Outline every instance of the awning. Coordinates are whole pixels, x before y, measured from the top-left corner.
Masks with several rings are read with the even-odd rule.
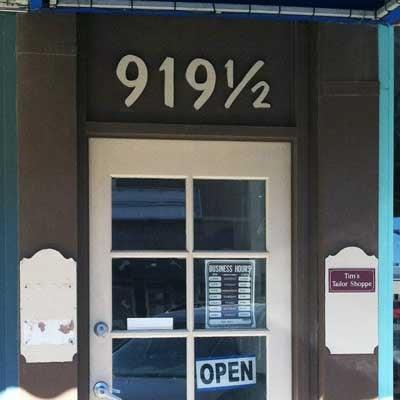
[[[235,16],[246,16],[258,18],[286,20],[300,20],[344,23],[387,24],[394,25],[400,22],[400,0],[254,0],[0,0],[0,11],[14,11],[28,9],[28,3],[30,11],[39,11],[47,9],[80,12],[130,13],[187,14],[221,14]]]
[[[374,24],[378,23],[393,24],[400,22],[400,0],[285,0],[31,0],[31,9],[36,10],[44,8],[61,8],[79,12],[95,12],[99,10],[106,12],[113,12],[136,13],[140,12],[147,13],[161,13],[188,14],[193,13],[208,14],[224,14],[236,16],[245,15],[261,18],[288,20],[303,20],[348,23],[361,23]]]

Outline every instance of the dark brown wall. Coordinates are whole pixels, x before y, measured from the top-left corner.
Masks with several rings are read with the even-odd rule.
[[[18,75],[17,99],[19,146],[19,182],[20,198],[19,213],[20,219],[19,238],[20,258],[30,257],[37,251],[44,248],[53,248],[60,251],[65,257],[77,259],[77,151],[76,128],[76,42],[75,17],[42,16],[22,15],[17,17],[17,53]],[[28,364],[21,356],[20,369],[20,383],[22,388],[41,398],[51,398],[71,388],[75,388],[77,383],[77,362]]]
[[[29,256],[43,247],[54,247],[69,257],[78,257],[78,290],[80,325],[80,362],[60,364],[21,364],[21,387],[40,397],[49,398],[77,385],[79,367],[80,399],[87,399],[88,349],[87,160],[87,140],[89,136],[211,138],[238,140],[287,140],[293,143],[293,219],[293,330],[294,400],[353,400],[375,399],[377,395],[377,360],[375,355],[332,356],[324,346],[324,258],[349,245],[361,246],[367,253],[377,254],[378,121],[377,28],[361,26],[296,24],[216,19],[180,19],[143,17],[81,16],[20,16],[18,22],[18,92],[20,155],[20,239],[21,257]],[[174,38],[188,23],[206,29],[208,23],[216,36],[220,29],[225,39],[232,28],[237,33],[243,29],[260,35],[278,31],[283,27],[292,34],[283,39],[290,49],[280,49],[280,60],[294,60],[281,76],[290,76],[290,87],[284,86],[290,100],[282,114],[274,113],[270,121],[241,110],[232,121],[215,108],[201,117],[176,113],[166,117],[164,112],[149,114],[152,96],[144,100],[139,115],[121,114],[115,107],[121,96],[120,88],[114,90],[110,81],[98,88],[96,84],[108,69],[103,67],[109,60],[104,44],[113,52],[111,64],[115,67],[115,57],[128,52],[111,35],[129,36],[130,47],[137,36],[134,27],[145,26],[149,33],[155,20],[157,26],[168,26]],[[151,49],[155,65],[175,41],[162,37],[161,53],[155,53],[156,38],[152,35],[153,46],[140,45],[142,50]],[[259,42],[253,42],[247,61],[252,61],[260,49],[266,50],[262,36]],[[206,58],[214,55],[205,38],[202,47]],[[111,91],[115,99],[108,105],[104,90]],[[96,32],[106,33],[104,41],[96,39]],[[208,126],[217,123],[237,126]],[[266,53],[272,65],[275,57]],[[78,40],[79,62],[75,56]],[[244,127],[243,124],[264,126]],[[267,125],[280,125],[273,129]]]
[[[187,17],[177,18],[153,17],[125,17],[95,16],[86,19],[88,73],[87,78],[88,91],[87,118],[92,121],[103,122],[127,122],[195,124],[289,126],[294,124],[294,107],[293,78],[294,54],[293,49],[294,25],[290,23],[265,22],[261,21]],[[126,108],[124,100],[131,90],[126,88],[116,79],[115,71],[120,59],[127,54],[137,55],[145,61],[149,71],[147,86],[133,107]],[[203,58],[211,62],[216,71],[216,86],[213,94],[200,110],[194,110],[193,104],[199,93],[189,86],[185,78],[185,71],[190,62],[196,58]],[[256,61],[261,60],[266,63],[239,96],[229,110],[224,109],[224,103],[232,90],[226,85],[225,63],[230,59],[234,60],[234,77],[237,84]],[[174,58],[175,72],[175,105],[173,109],[164,106],[162,97],[163,89],[163,75],[157,70],[166,56]],[[272,87],[267,99],[272,104],[270,109],[253,109],[252,104],[256,96],[251,93],[250,89],[257,81],[266,80]],[[133,79],[136,75],[136,69],[132,67],[128,70]],[[198,78],[201,82],[204,78],[199,70]],[[135,32],[132,36],[133,25]]]

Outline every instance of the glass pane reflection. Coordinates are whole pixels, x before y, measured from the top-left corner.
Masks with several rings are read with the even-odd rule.
[[[181,250],[186,248],[185,221],[185,180],[172,179],[150,179],[112,178],[112,249],[117,250]]]
[[[173,318],[173,329],[186,329],[186,261],[179,259],[128,259],[114,259],[112,263],[112,286],[113,330],[127,330],[127,318],[144,318],[148,317],[165,318]]]
[[[194,180],[194,246],[195,250],[241,250],[264,251],[266,246],[266,196],[265,181],[257,180],[207,180]]]
[[[254,297],[254,306],[255,328],[266,328],[266,259],[255,259],[255,274]],[[205,292],[205,266],[206,260],[202,259],[194,259],[194,304],[195,308],[194,321],[195,329],[205,329],[206,313],[206,306],[205,301],[206,297]],[[223,329],[250,329],[252,326],[231,325],[222,328]],[[240,260],[233,260],[236,261],[244,261],[244,259]],[[221,326],[216,328],[221,329]]]
[[[186,397],[186,340],[182,338],[173,338],[169,339],[113,339],[113,388],[119,391],[118,396],[125,400],[184,400]]]
[[[266,341],[265,337],[226,337],[224,338],[195,338],[196,380],[196,387],[195,396],[196,400],[266,400]],[[228,361],[234,363],[233,379],[229,379],[230,384],[234,381],[241,380],[243,385],[224,387],[218,384],[216,369],[213,380],[209,370],[205,374],[209,381],[197,377],[197,370],[201,370],[199,365],[204,365],[204,360],[212,365],[213,362],[221,362],[225,363],[226,368],[220,367],[220,382],[226,381],[229,373]],[[251,362],[255,362],[255,377],[250,374],[242,374],[239,360],[243,360],[243,358],[247,358]],[[247,364],[248,370],[254,372],[251,365]],[[208,387],[204,387],[204,382],[210,382]],[[248,378],[253,378],[250,382]]]

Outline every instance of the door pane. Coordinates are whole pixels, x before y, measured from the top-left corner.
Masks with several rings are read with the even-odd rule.
[[[195,341],[195,361],[196,381],[195,396],[196,400],[266,400],[266,341],[265,337],[226,337],[224,338],[197,338]]]
[[[194,181],[194,250],[241,250],[264,251],[266,247],[266,194],[265,181],[261,180],[213,180],[199,179]]]
[[[152,179],[112,178],[112,249],[117,250],[182,250],[186,248],[185,220],[185,181],[181,179]]]
[[[113,329],[122,330],[139,328],[146,329],[186,329],[186,261],[181,259],[125,259],[114,259],[112,263],[112,291],[113,313]],[[152,320],[144,321],[138,320],[138,318],[152,318]]]
[[[113,339],[113,388],[118,396],[125,400],[184,400],[186,397],[186,340],[182,338],[174,338],[170,339]]]
[[[224,260],[218,259],[210,260],[194,259],[194,302],[195,308],[194,315],[195,329],[236,329],[266,328],[266,259],[257,259],[253,260],[247,259]]]

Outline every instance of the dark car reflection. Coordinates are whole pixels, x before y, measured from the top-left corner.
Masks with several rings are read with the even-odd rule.
[[[124,400],[133,399],[155,400],[172,399],[183,400],[186,396],[186,348],[185,339],[173,339],[125,339],[113,341],[113,387],[118,391],[118,395]]]
[[[138,399],[143,400],[186,400],[186,338],[174,338],[164,339],[118,339],[113,341],[113,390],[124,400]],[[257,383],[246,388],[231,390],[220,390],[200,392],[196,392],[196,399],[203,400],[266,400],[265,338],[242,337],[238,338],[228,337],[230,338],[203,338],[196,340],[195,345],[196,357],[217,358],[253,354],[257,356]]]
[[[186,326],[186,306],[183,305],[178,307],[173,308],[158,317],[168,317],[173,318],[174,329],[184,329]],[[205,329],[205,305],[201,303],[202,304],[195,304],[194,323],[195,329]],[[266,319],[265,304],[255,304],[254,309],[255,319],[257,328],[266,328]],[[233,328],[232,326],[226,329],[239,328],[247,329],[249,327],[234,326]]]

